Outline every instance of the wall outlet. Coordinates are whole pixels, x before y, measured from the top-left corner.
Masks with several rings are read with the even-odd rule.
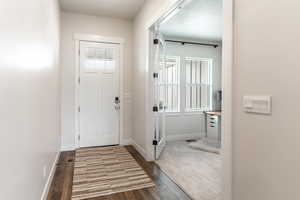
[[[47,166],[45,164],[43,167],[43,177],[46,178],[47,174]]]

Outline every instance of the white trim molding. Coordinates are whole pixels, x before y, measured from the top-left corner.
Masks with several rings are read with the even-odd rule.
[[[120,44],[124,44],[125,42],[126,41],[122,38],[116,37],[109,37],[97,35],[87,34],[74,33],[73,38],[75,40],[85,41],[98,42],[109,43]]]
[[[222,170],[222,200],[232,200],[232,154],[232,120],[232,83],[233,63],[234,49],[233,45],[234,41],[233,39],[234,35],[233,16],[234,18],[234,0],[223,0],[223,26],[222,57],[222,91],[223,96],[222,109],[221,137],[222,138],[221,142],[222,150],[221,148]]]
[[[70,144],[72,145],[63,145],[62,144],[61,149],[62,153],[64,151],[74,151],[76,148],[74,144]]]
[[[123,141],[124,133],[124,100],[125,102],[124,93],[125,89],[123,88],[125,87],[124,82],[124,47],[125,41],[123,38],[113,37],[109,37],[97,35],[75,33],[73,36],[74,44],[75,66],[75,105],[74,110],[75,108],[75,136],[74,140],[75,142],[74,149],[79,148],[79,140],[78,140],[80,132],[79,127],[79,115],[78,111],[79,103],[79,85],[78,81],[80,73],[79,70],[80,65],[79,58],[80,41],[100,42],[105,43],[119,44],[120,46],[120,57],[119,84],[120,92],[119,90],[120,96],[120,131],[119,136],[120,134],[119,144],[121,144],[126,143]],[[66,150],[70,150],[67,148],[72,148],[67,146]]]
[[[59,159],[60,153],[61,152],[57,152],[57,154],[56,155],[53,163],[48,177],[41,197],[41,200],[47,200],[47,198],[51,184],[53,180],[53,179],[56,169],[57,164]]]
[[[148,155],[146,150],[141,146],[133,140],[131,140],[131,145],[134,146],[135,149],[143,156],[145,160],[149,161],[152,160],[150,156]]]

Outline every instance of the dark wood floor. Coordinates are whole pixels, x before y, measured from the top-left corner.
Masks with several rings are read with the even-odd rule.
[[[151,188],[120,193],[102,197],[95,198],[91,198],[88,200],[191,200],[175,183],[171,181],[169,177],[161,171],[159,167],[153,162],[148,162],[131,146],[126,146],[127,149],[133,156],[141,166],[153,180],[157,186],[155,188]],[[73,171],[74,165],[75,152],[62,152],[59,160],[52,184],[51,185],[47,200],[71,200]]]

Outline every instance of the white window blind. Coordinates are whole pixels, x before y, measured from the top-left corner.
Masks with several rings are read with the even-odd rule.
[[[180,57],[172,56],[166,56],[165,61],[165,63],[161,63],[161,65],[164,65],[165,69],[165,74],[163,74],[163,71],[161,67],[159,78],[159,86],[161,95],[159,96],[164,96],[164,100],[166,108],[166,112],[179,112],[180,106]],[[162,94],[165,92],[165,95]]]
[[[212,83],[211,79],[212,69],[212,59],[194,58],[185,58],[185,75],[186,73],[185,80],[186,84],[185,88],[186,98],[185,112],[195,112],[199,111],[210,110],[211,106],[212,99]]]

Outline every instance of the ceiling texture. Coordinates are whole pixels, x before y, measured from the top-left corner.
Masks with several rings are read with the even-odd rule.
[[[63,11],[67,11],[85,14],[112,17],[126,19],[133,19],[134,17],[138,12],[145,0],[60,0],[60,5]]]
[[[178,38],[186,38],[199,40],[214,41],[222,41],[222,0],[189,0],[181,9],[177,9],[177,13],[173,16],[167,20],[161,25],[160,29],[164,35],[171,37]]]

